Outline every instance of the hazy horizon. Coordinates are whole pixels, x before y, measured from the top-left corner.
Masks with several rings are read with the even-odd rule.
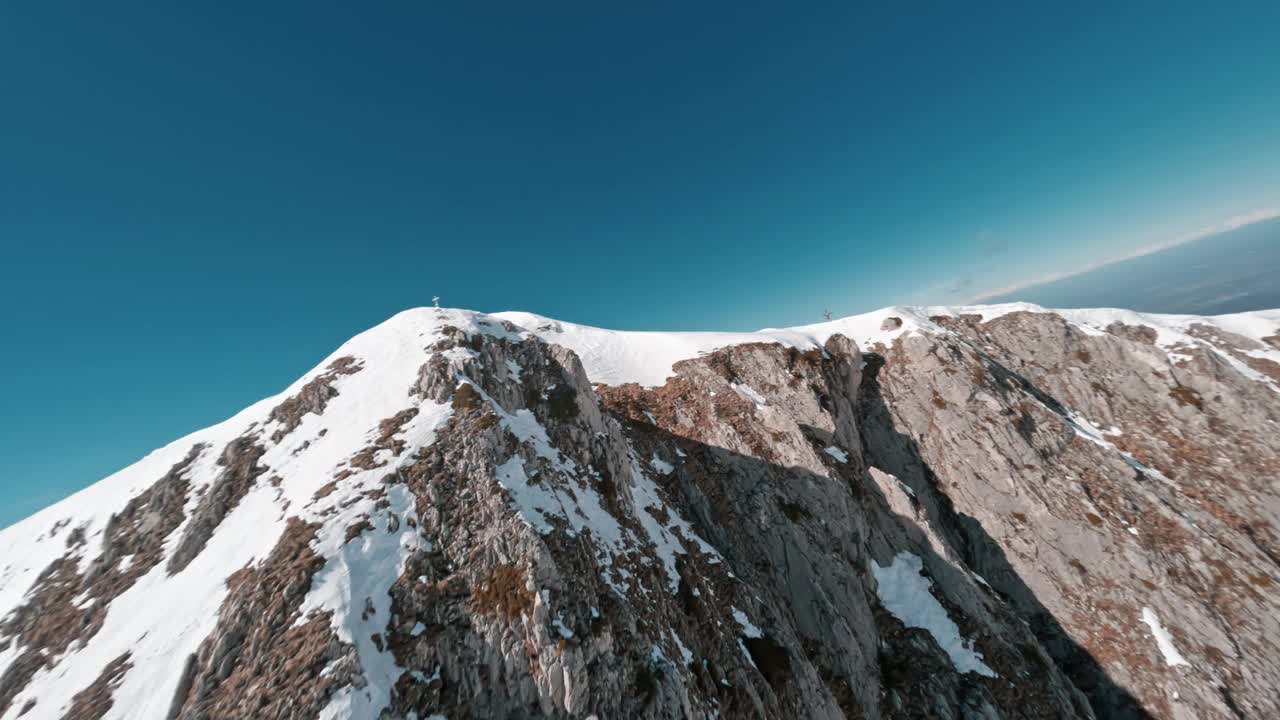
[[[1116,307],[1151,313],[1213,315],[1280,308],[1280,283],[1276,279],[1280,266],[1280,219],[1270,219],[1148,254],[1116,262],[1073,276],[990,297],[981,303],[1024,301],[1051,308]]]

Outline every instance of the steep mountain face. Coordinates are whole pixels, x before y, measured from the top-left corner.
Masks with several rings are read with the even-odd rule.
[[[1280,311],[1207,318],[1140,315],[1114,310],[1054,311],[1020,306],[891,309],[814,326],[752,333],[615,333],[527,315],[423,309],[406,312],[353,339],[283,393],[176,443],[0,534],[0,718],[456,718],[611,717],[1264,718],[1280,716],[1280,487]]]

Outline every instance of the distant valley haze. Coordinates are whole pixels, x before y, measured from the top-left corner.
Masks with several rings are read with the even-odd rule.
[[[1053,308],[1113,307],[1156,313],[1214,315],[1280,307],[1280,219],[1269,218],[1152,252],[1103,264],[1096,268],[1051,281],[1031,284],[1020,289],[974,297],[972,302],[993,303],[1021,301]]]

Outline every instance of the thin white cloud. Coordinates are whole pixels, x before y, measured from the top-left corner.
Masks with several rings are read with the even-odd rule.
[[[1227,232],[1248,225],[1280,217],[1280,207],[1257,210],[1232,217],[1169,241],[1144,246],[1126,255],[1090,264],[1077,269],[1048,274],[1027,281],[981,293],[970,298],[967,303],[980,303],[993,298],[1084,274],[1110,265],[1149,255],[1211,236]]]

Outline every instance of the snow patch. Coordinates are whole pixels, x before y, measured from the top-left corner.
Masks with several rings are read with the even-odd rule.
[[[744,636],[750,638],[760,638],[764,637],[764,631],[755,625],[745,613],[736,607],[732,607],[732,614],[736,622],[741,626]]]
[[[636,516],[662,562],[669,581],[671,592],[677,592],[680,579],[676,566],[676,555],[686,553],[681,537],[694,542],[703,553],[718,559],[720,554],[710,545],[695,533],[690,525],[662,500],[655,483],[644,474],[634,456],[631,460],[632,492],[636,510]],[[650,509],[663,509],[669,524],[663,525]]]
[[[1172,481],[1158,470],[1145,464],[1138,460],[1130,453],[1121,450],[1106,438],[1110,435],[1121,434],[1117,432],[1105,432],[1082,415],[1069,410],[1065,418],[1072,427],[1076,435],[1098,446],[1117,453],[1134,469],[1171,485]]]
[[[574,631],[565,625],[560,617],[558,616],[553,619],[553,626],[561,637],[565,639],[572,639],[575,635]]]
[[[741,396],[753,402],[757,408],[767,407],[769,402],[759,393],[748,385],[736,383],[732,383],[731,388]]]
[[[495,476],[498,483],[509,492],[512,506],[523,521],[538,532],[544,534],[552,532],[555,527],[546,520],[548,513],[554,511],[555,515],[563,516],[564,509],[556,495],[544,485],[531,485],[524,468],[524,462],[518,455],[514,455],[495,469]]]
[[[1172,636],[1162,625],[1156,612],[1151,607],[1143,607],[1140,620],[1148,626],[1167,665],[1171,667],[1180,666],[1189,666],[1190,664],[1181,654],[1174,645]]]
[[[513,413],[509,413],[477,386],[472,387],[490,404],[500,420],[501,425],[523,443],[531,446],[537,455],[549,461],[556,470],[570,475],[576,473],[576,464],[562,457],[561,453],[552,444],[546,431],[531,410],[522,408]]]
[[[959,672],[970,672],[989,677],[997,677],[996,673],[984,663],[982,654],[974,649],[973,643],[962,638],[958,627],[947,614],[945,609],[930,591],[931,581],[922,575],[923,561],[914,554],[904,551],[898,553],[888,567],[882,567],[872,559],[871,569],[877,582],[877,593],[883,606],[906,626],[925,629],[949,657]]]
[[[416,516],[416,499],[406,486],[397,484],[387,488],[388,507],[379,511],[368,498],[356,503],[342,513],[368,514],[374,526],[349,542],[345,541],[345,522],[328,522],[315,546],[328,561],[312,580],[312,587],[302,604],[302,616],[309,616],[313,612],[333,611],[332,625],[337,637],[357,648],[365,681],[363,687],[347,686],[335,692],[320,717],[375,717],[389,704],[393,687],[403,671],[385,643],[380,649],[371,638],[375,634],[385,634],[391,614],[391,596],[386,590],[403,574],[405,563],[422,546],[417,531],[402,519]]]
[[[685,666],[687,667],[693,662],[694,656],[691,650],[687,647],[678,633],[673,630],[671,635],[681,654],[681,656]]]
[[[674,466],[658,457],[655,453],[649,462],[652,468],[661,475],[670,475],[674,470]]]

